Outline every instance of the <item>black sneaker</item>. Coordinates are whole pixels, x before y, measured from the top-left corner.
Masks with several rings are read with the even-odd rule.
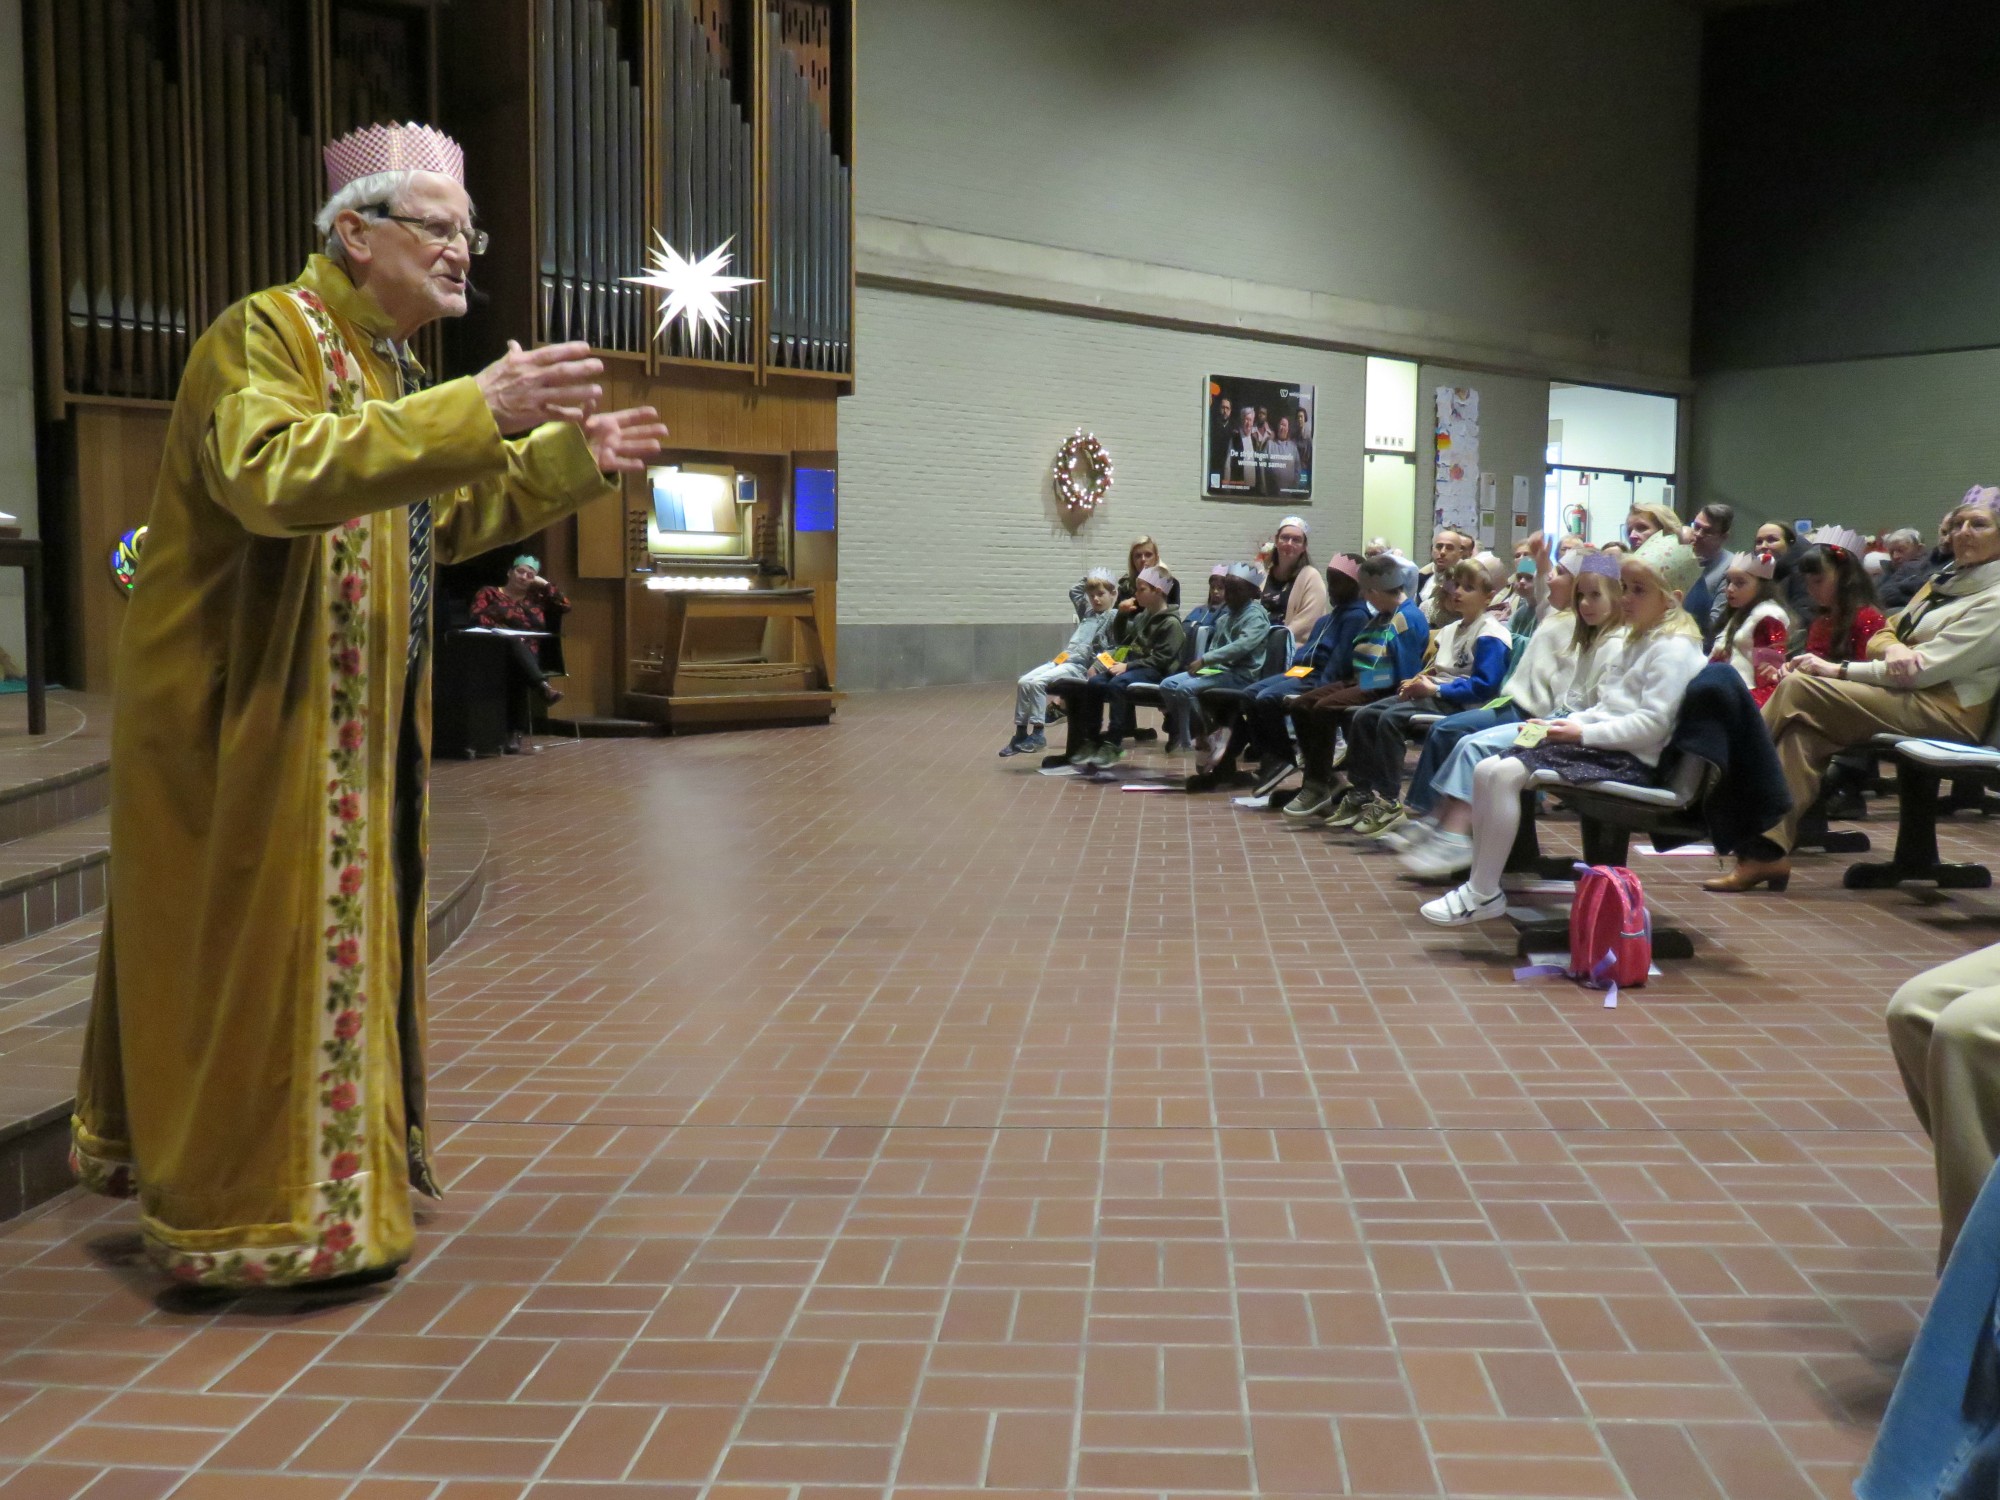
[[[1268,797],[1296,772],[1297,768],[1291,759],[1281,758],[1272,763],[1260,773],[1255,783],[1253,795]]]
[[[1027,752],[1029,747],[1027,743],[1029,736],[1022,730],[1018,729],[1010,740],[997,754],[1003,758],[1010,757]]]
[[[1047,745],[1046,735],[1042,732],[1037,731],[1029,734],[1021,741],[1019,749],[1016,753],[1038,753],[1046,749]]]

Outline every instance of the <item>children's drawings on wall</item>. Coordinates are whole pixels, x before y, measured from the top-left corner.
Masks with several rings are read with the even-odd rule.
[[[1436,441],[1435,525],[1461,528],[1474,535],[1479,518],[1479,396],[1477,390],[1439,386],[1436,391]]]

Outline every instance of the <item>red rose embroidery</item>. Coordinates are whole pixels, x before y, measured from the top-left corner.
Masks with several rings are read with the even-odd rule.
[[[342,749],[351,752],[361,748],[365,740],[365,727],[359,719],[354,719],[342,724],[339,733],[339,743]]]
[[[351,533],[360,529],[363,523],[361,519],[357,517],[349,519],[343,523],[343,530]]]
[[[360,952],[358,942],[353,939],[344,939],[335,945],[332,952],[333,961],[341,968],[353,968],[360,960]]]
[[[360,798],[356,794],[348,793],[340,796],[337,800],[335,806],[336,815],[344,822],[358,821],[362,814]]]
[[[328,1107],[337,1113],[347,1113],[355,1108],[357,1101],[357,1090],[351,1082],[342,1082],[337,1084],[330,1090],[328,1098]]]
[[[328,1252],[336,1253],[346,1250],[353,1245],[355,1237],[352,1225],[344,1221],[329,1226],[322,1236],[322,1242]]]
[[[339,888],[341,894],[350,896],[360,892],[364,883],[364,872],[357,866],[350,866],[343,871],[340,877]]]
[[[335,1259],[333,1253],[322,1249],[313,1258],[309,1267],[309,1275],[313,1277],[326,1277],[332,1275],[335,1269]]]
[[[249,1260],[244,1263],[241,1268],[242,1278],[247,1282],[254,1284],[259,1284],[265,1281],[268,1275],[267,1269],[261,1261]]]
[[[359,1156],[352,1152],[342,1152],[335,1156],[330,1166],[330,1175],[335,1180],[345,1180],[354,1176],[359,1169]]]
[[[350,604],[359,603],[366,595],[366,580],[358,573],[350,573],[342,579],[340,592],[344,601]]]
[[[349,677],[359,676],[362,668],[362,659],[360,651],[356,648],[350,647],[339,652],[334,659],[335,668],[342,676]]]
[[[363,1017],[360,1010],[344,1010],[336,1016],[334,1024],[334,1035],[342,1041],[351,1040],[361,1032]]]

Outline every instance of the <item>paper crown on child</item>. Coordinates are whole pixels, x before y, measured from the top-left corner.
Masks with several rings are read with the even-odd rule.
[[[464,160],[462,147],[447,135],[433,127],[410,122],[406,124],[371,125],[358,128],[325,146],[323,154],[329,197],[358,179],[386,172],[425,171],[448,177],[464,185]]]
[[[1864,557],[1869,550],[1865,539],[1852,528],[1834,526],[1817,528],[1807,538],[1809,544],[1823,549],[1840,551],[1858,560]]]
[[[1086,584],[1096,583],[1115,586],[1117,582],[1116,575],[1109,569],[1101,566],[1088,569],[1084,580]]]
[[[1955,509],[1971,506],[1979,506],[2000,512],[2000,487],[1975,485],[1968,489]]]
[[[1264,571],[1249,561],[1229,564],[1226,570],[1226,576],[1235,579],[1239,579],[1261,588],[1264,580]]]
[[[1762,580],[1769,580],[1775,577],[1776,560],[1774,556],[1752,551],[1735,553],[1729,564],[1728,571],[1737,571]]]
[[[1571,549],[1561,557],[1560,566],[1574,576],[1589,574],[1614,579],[1621,578],[1619,559],[1586,546]]]
[[[1145,568],[1138,575],[1138,581],[1143,582],[1163,593],[1170,593],[1174,582],[1171,574],[1158,565]]]
[[[510,567],[517,568],[525,566],[538,574],[541,566],[539,559],[531,554],[520,554],[513,561]]]
[[[1309,537],[1310,531],[1308,522],[1302,517],[1294,514],[1286,516],[1281,520],[1277,529],[1281,531],[1287,527],[1294,527],[1299,530],[1301,534]]]
[[[1336,553],[1326,566],[1329,573],[1337,573],[1352,580],[1359,581],[1360,564],[1353,558],[1344,554]]]
[[[1683,594],[1702,574],[1702,565],[1690,547],[1676,536],[1662,531],[1648,538],[1630,554],[1630,560],[1651,567],[1670,591]]]
[[[1212,579],[1226,577],[1229,572],[1229,565],[1225,563],[1217,563],[1211,568],[1209,576]]]

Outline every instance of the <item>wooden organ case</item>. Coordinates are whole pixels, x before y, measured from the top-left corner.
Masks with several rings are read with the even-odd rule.
[[[838,397],[853,390],[851,209],[853,0],[487,0],[442,9],[443,121],[467,148],[469,188],[495,244],[474,272],[488,299],[446,332],[453,367],[472,370],[502,351],[507,337],[587,341],[606,363],[608,403],[656,405],[673,434],[656,468],[547,536],[547,560],[574,589],[564,643],[573,696],[587,709],[688,731],[759,723],[824,721],[833,712]],[[642,271],[656,236],[690,259],[728,245],[732,271],[759,283],[723,298],[727,324],[719,337],[680,324],[658,339],[659,294],[623,279]],[[698,474],[725,494],[704,530],[679,533],[665,524],[676,484]]]
[[[466,146],[469,187],[493,246],[476,264],[472,315],[426,332],[418,353],[443,376],[473,372],[507,342],[586,340],[605,359],[608,403],[656,405],[674,432],[657,470],[541,538],[545,568],[576,605],[565,629],[567,712],[644,718],[676,730],[822,720],[832,713],[837,542],[837,398],[853,390],[852,299],[853,0],[27,0],[36,254],[43,532],[52,562],[54,659],[62,681],[107,691],[123,601],[106,563],[121,534],[145,521],[181,369],[194,339],[235,298],[291,278],[317,244],[309,221],[323,195],[322,144],[358,124],[414,118],[438,123]],[[727,298],[724,336],[656,335],[657,294],[621,279],[642,270],[656,234],[691,258],[729,242],[736,272],[761,283]],[[736,509],[686,549],[658,527],[661,475],[730,475]]]

